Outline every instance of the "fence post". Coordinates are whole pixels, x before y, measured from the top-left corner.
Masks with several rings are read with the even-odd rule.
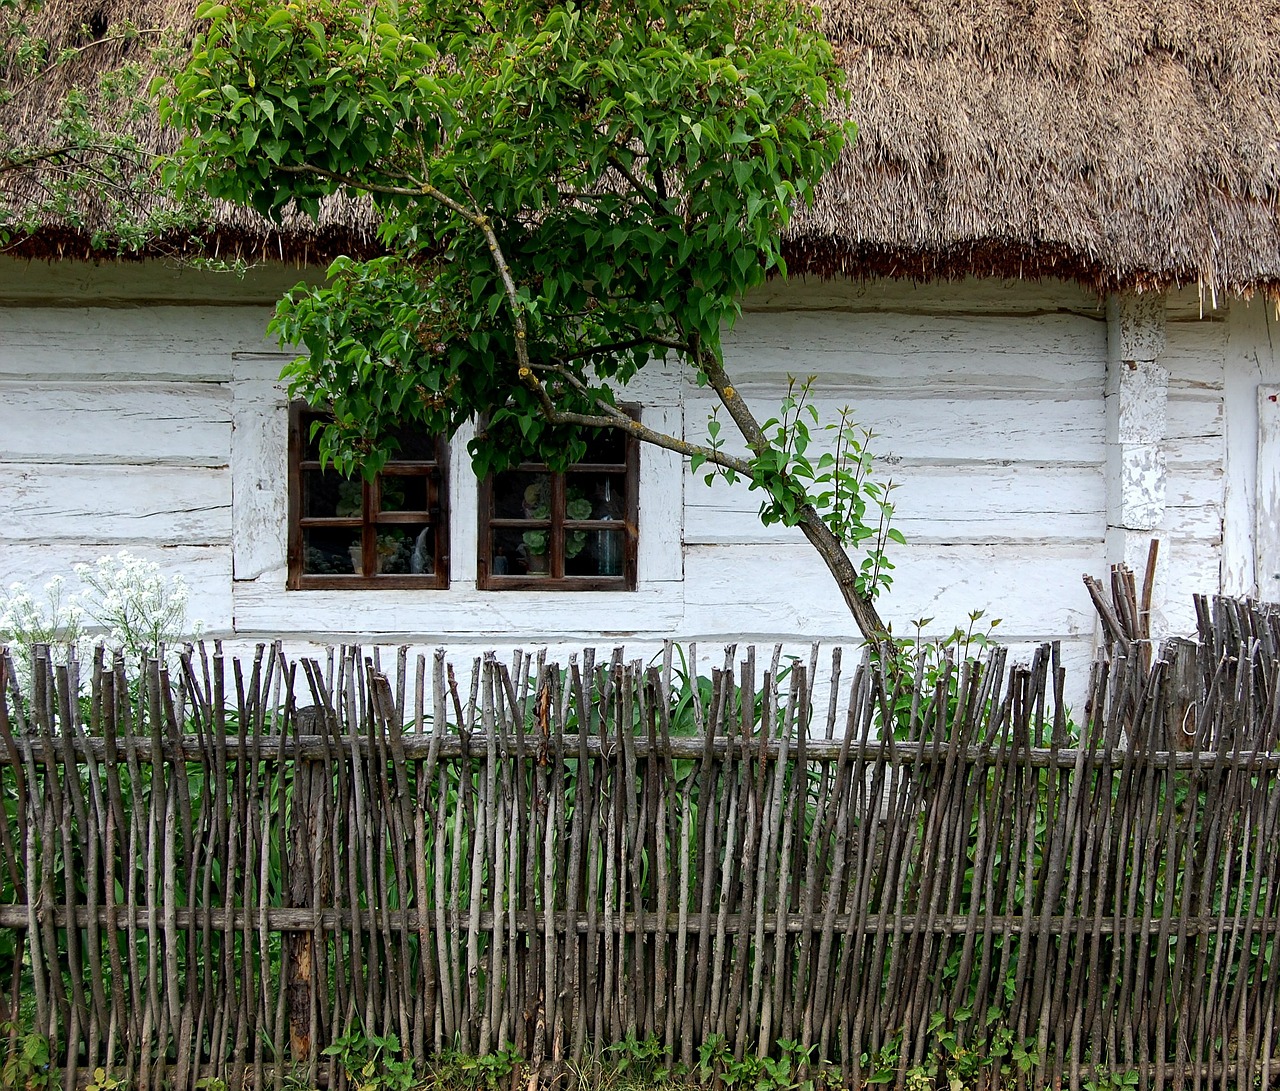
[[[294,791],[288,831],[288,868],[287,907],[298,909],[311,909],[316,920],[326,897],[326,853],[316,851],[323,827],[324,800],[330,787],[326,762],[298,757],[294,764]],[[288,949],[286,995],[291,1051],[295,1063],[306,1064],[311,1061],[312,1039],[318,1013],[315,980],[315,962],[325,954],[316,950],[317,930],[289,931],[286,945]],[[297,711],[295,737],[318,734],[323,730],[323,711],[314,705]]]

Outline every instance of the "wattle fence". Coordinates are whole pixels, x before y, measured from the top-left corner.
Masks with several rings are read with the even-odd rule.
[[[1201,639],[1151,648],[1119,641],[1093,665],[1087,706],[1068,711],[1054,648],[1012,667],[999,647],[970,662],[842,661],[838,652],[797,660],[729,648],[713,669],[672,647],[653,664],[585,653],[561,666],[533,657],[467,664],[460,683],[443,651],[382,661],[353,647],[299,662],[268,646],[247,662],[196,646],[171,671],[153,661],[139,681],[119,661],[55,667],[42,651],[21,696],[11,660],[0,664],[0,974],[7,974],[9,1016],[23,1032],[47,1036],[57,1079],[70,1089],[99,1065],[137,1087],[341,1085],[347,1076],[325,1047],[347,1032],[396,1036],[413,1058],[513,1049],[548,1079],[620,1042],[652,1043],[658,1066],[721,1070],[782,1047],[848,1083],[1117,1086],[1132,1072],[1141,1086],[1268,1086],[1277,1075],[1280,912],[1280,617],[1273,609],[1220,599],[1201,603]]]

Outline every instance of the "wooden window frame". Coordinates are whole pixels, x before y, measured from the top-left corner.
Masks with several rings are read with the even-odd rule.
[[[435,461],[391,458],[372,482],[362,480],[362,505],[359,517],[308,517],[303,515],[303,473],[321,468],[318,461],[305,458],[309,437],[302,434],[305,419],[318,414],[304,402],[293,402],[289,410],[288,475],[288,545],[287,586],[288,590],[441,590],[449,588],[449,562],[448,445],[442,437],[435,438]],[[365,575],[308,574],[304,570],[303,528],[310,527],[331,527],[361,531],[362,565],[366,573],[376,568],[378,527],[403,523],[418,526],[423,523],[420,513],[381,513],[377,503],[385,470],[434,471],[434,481],[428,484],[428,520],[434,532],[435,570],[432,574],[405,573]]]
[[[527,521],[518,519],[495,519],[494,514],[493,476],[489,474],[478,482],[477,496],[478,524],[477,589],[487,591],[598,592],[607,591],[634,591],[637,587],[639,462],[640,444],[634,437],[624,434],[625,451],[622,474],[626,489],[626,502],[621,527],[624,541],[622,573],[617,576],[564,576],[564,533],[568,522],[569,529],[587,531],[620,528],[617,520],[565,520],[566,474],[616,471],[619,463],[575,463],[562,472],[549,471],[544,463],[530,462],[518,464],[512,470],[548,474],[551,488],[549,540],[549,573],[542,575],[492,573],[494,527],[518,527]],[[638,406],[621,406],[634,417],[640,416]]]

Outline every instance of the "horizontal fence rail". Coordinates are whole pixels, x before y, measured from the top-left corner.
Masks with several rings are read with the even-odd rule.
[[[849,669],[838,650],[797,660],[729,648],[706,677],[672,646],[652,664],[585,653],[557,666],[541,655],[478,659],[460,681],[446,654],[380,656],[347,646],[322,660],[293,660],[271,646],[244,662],[203,646],[131,676],[122,660],[58,663],[40,648],[20,690],[12,658],[0,658],[0,972],[9,983],[9,1019],[48,1038],[58,1076],[69,1089],[101,1066],[137,1086],[341,1085],[346,1075],[324,1048],[348,1032],[397,1036],[411,1055],[490,1054],[508,1044],[546,1077],[628,1039],[657,1042],[667,1065],[764,1056],[790,1040],[849,1084],[961,1076],[978,1085],[1073,1086],[1132,1071],[1145,1086],[1268,1085],[1277,1076],[1277,948],[1280,943],[1280,616],[1256,604],[1202,600],[1200,637],[1152,648],[1117,642],[1093,664],[1086,707],[1067,709],[1056,650],[1046,645],[1027,666],[1009,666],[1000,647],[971,662],[884,650]]]

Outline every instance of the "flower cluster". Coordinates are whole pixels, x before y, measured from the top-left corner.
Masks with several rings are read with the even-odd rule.
[[[187,636],[198,636],[202,626],[188,621],[189,590],[182,575],[164,576],[159,565],[123,552],[102,558],[92,565],[76,564],[73,569],[83,588],[69,592],[65,578],[57,575],[46,584],[41,595],[33,594],[24,584],[14,583],[0,598],[0,640],[13,644],[15,665],[25,676],[34,645],[47,644],[59,649],[53,654],[61,656],[92,638],[119,649],[135,664]]]
[[[0,634],[20,645],[43,643],[75,643],[83,633],[86,612],[79,593],[66,591],[66,579],[56,575],[45,584],[42,598],[38,598],[21,583],[16,582],[11,585],[7,594],[0,595]]]
[[[163,646],[189,635],[198,635],[199,625],[189,626],[187,616],[189,589],[181,574],[165,577],[158,563],[146,561],[122,550],[118,554],[101,558],[94,565],[76,564],[73,570],[84,586],[88,613],[97,627],[104,629],[107,642],[122,649],[129,658],[158,655]]]

